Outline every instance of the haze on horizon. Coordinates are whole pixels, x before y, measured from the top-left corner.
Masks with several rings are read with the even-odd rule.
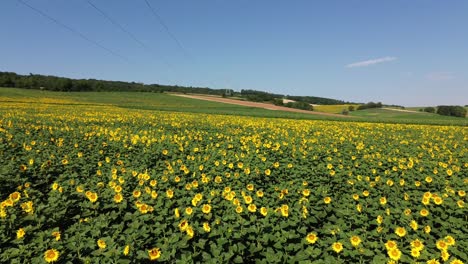
[[[67,1],[51,0],[6,0],[0,2],[0,32],[2,39],[0,54],[0,70],[26,74],[33,73],[78,78],[88,78],[216,88],[227,88],[235,90],[252,89],[281,94],[317,96],[357,102],[380,101],[384,103],[408,106],[450,105],[468,105],[468,36],[466,32],[468,1],[403,0],[389,1],[281,1],[277,0],[201,1],[178,0],[161,2],[153,0],[116,1],[78,0]]]

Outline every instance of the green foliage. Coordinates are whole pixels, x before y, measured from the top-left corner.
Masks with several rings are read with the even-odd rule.
[[[445,106],[438,106],[437,109],[437,114],[441,115],[459,117],[466,117],[467,111],[464,107],[460,106],[447,106],[443,105]]]
[[[284,105],[284,106],[297,109],[313,111],[313,106],[306,102],[298,101],[294,102],[289,102]]]
[[[273,102],[274,105],[279,106],[284,106],[284,103],[282,98],[275,98]]]
[[[226,93],[226,89],[216,89],[197,87],[172,86],[168,85],[150,84],[149,85],[140,83],[132,82],[111,81],[91,79],[74,79],[61,77],[40,75],[36,74],[24,75],[8,72],[0,72],[0,87],[11,87],[31,89],[49,90],[54,91],[114,91],[153,92],[168,92],[191,93],[222,95]],[[234,93],[232,90],[229,90],[230,95]]]
[[[376,103],[372,102],[368,102],[370,103],[359,105],[357,109],[358,110],[370,109],[375,108],[382,108],[382,103],[380,102]]]
[[[441,257],[435,243],[452,235],[456,242],[449,246],[450,260],[466,259],[468,243],[466,232],[466,178],[468,158],[465,128],[452,126],[403,125],[324,121],[272,119],[236,116],[229,118],[223,115],[140,110],[96,102],[92,104],[73,104],[62,99],[46,103],[1,102],[0,107],[0,187],[0,263],[44,263],[44,251],[53,248],[60,253],[57,263],[146,263],[149,259],[149,249],[160,249],[159,261],[170,263],[385,263],[389,261],[385,242],[395,240],[402,252],[401,263],[410,262],[411,242],[418,237],[425,245],[419,261]],[[179,226],[185,219],[195,233],[191,236]],[[408,234],[400,238],[395,234],[396,227],[404,227]],[[331,248],[334,242],[342,243],[344,251],[336,252]],[[351,236],[359,236],[362,242],[356,246],[351,245]],[[99,195],[94,203],[88,196],[88,191]],[[316,234],[317,240],[311,243],[307,240],[308,234]],[[116,202],[114,196],[120,192],[124,201]],[[212,208],[207,214],[202,211],[205,203]],[[424,207],[431,213],[423,217],[420,212]],[[25,235],[19,238],[16,232],[24,228]],[[414,219],[420,225],[413,229],[410,224]],[[143,211],[142,204],[152,207],[150,211]],[[422,199],[430,191],[427,205]],[[35,210],[26,211],[29,201]],[[256,210],[247,210],[251,204],[256,204]],[[193,202],[197,194],[201,195],[199,202]],[[261,214],[260,207],[266,207],[266,214]],[[431,232],[425,232],[425,226],[431,226]],[[209,232],[202,226],[209,222]],[[376,221],[380,215],[383,223]]]
[[[344,101],[326,98],[309,96],[287,96],[280,94],[275,94],[261,91],[251,90],[241,90],[241,96],[251,101],[260,102],[271,102],[275,103],[276,100],[281,100],[284,98],[299,102],[302,102],[310,104],[333,105],[346,103]],[[304,105],[300,107],[305,107]]]
[[[309,103],[310,104],[328,105],[347,104],[350,102],[345,102],[345,101],[327,98],[311,96],[289,96],[288,94],[287,99],[288,99],[296,101],[300,101]]]
[[[424,112],[431,113],[435,113],[436,111],[437,110],[433,107],[427,107],[423,109]]]

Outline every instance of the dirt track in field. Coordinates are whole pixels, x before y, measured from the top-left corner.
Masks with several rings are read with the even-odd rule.
[[[251,107],[261,108],[270,110],[283,111],[301,113],[316,115],[335,117],[348,118],[352,117],[338,114],[319,112],[297,109],[279,106],[276,106],[271,104],[246,101],[231,99],[214,96],[194,95],[171,93],[171,95],[195,99],[210,101],[224,103],[244,106]]]

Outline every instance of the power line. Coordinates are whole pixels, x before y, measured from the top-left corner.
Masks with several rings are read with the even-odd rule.
[[[191,57],[184,47],[183,47],[181,43],[169,29],[165,22],[164,21],[154,8],[153,8],[147,0],[144,0],[146,4],[152,13],[153,15],[163,27],[168,35],[175,41],[184,54],[186,56],[190,58]]]
[[[120,24],[107,15],[104,11],[99,8],[90,1],[88,0],[85,1],[90,5],[115,26],[125,33],[142,47],[148,50],[149,48],[141,41],[135,37],[132,33],[127,30]]]
[[[50,20],[56,24],[66,29],[81,38],[108,52],[110,54],[120,58],[128,62],[130,61],[127,58],[108,48],[107,48],[96,41],[93,40],[82,33],[63,23],[47,14],[40,10],[23,1],[24,0],[16,0],[20,3],[34,11],[44,17]]]
[[[94,4],[89,0],[85,0],[87,3],[97,11],[106,19],[112,24],[118,28],[123,32],[128,35],[131,39],[137,43],[142,47],[148,52],[153,54],[153,55],[157,56],[160,61],[167,66],[168,69],[173,69],[174,67],[164,58],[160,56],[153,53],[150,48],[141,41],[134,35],[128,30],[115,20],[113,19],[108,15],[101,9]]]

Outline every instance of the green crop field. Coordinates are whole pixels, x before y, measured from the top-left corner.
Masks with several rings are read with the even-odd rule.
[[[158,93],[120,92],[57,92],[10,88],[0,88],[0,102],[13,102],[29,104],[72,104],[101,105],[114,106],[122,108],[147,110],[154,111],[167,111],[201,113],[209,113],[229,115],[252,116],[261,117],[278,118],[320,120],[329,120],[373,122],[396,123],[423,124],[448,125],[457,125],[464,126],[468,125],[468,119],[442,116],[434,114],[400,112],[381,109],[371,109],[349,112],[353,118],[345,118],[324,116],[271,110],[206,101],[180,97],[168,94]],[[338,106],[321,106],[316,110],[330,113],[339,113],[338,108],[342,108],[342,104]]]
[[[394,113],[370,109],[352,113],[364,115],[354,121],[288,119],[253,116],[257,110],[273,117],[277,112],[212,103],[162,94],[132,93],[58,93],[12,89],[0,89],[0,263],[144,263],[155,261],[175,263],[425,263],[429,261],[455,263],[467,259],[468,238],[466,196],[468,181],[468,129],[462,126],[368,123],[374,114],[392,122],[401,120]]]
[[[231,115],[284,118],[299,119],[330,119],[330,117],[325,117],[298,113],[279,111],[221,103],[207,101],[181,97],[173,95],[161,93],[120,92],[57,92],[33,90],[10,88],[0,88],[0,102],[9,102],[47,104],[73,104],[102,105],[115,106],[123,108],[148,110],[167,111],[202,113],[209,113]]]
[[[468,119],[466,118],[451,117],[428,113],[422,112],[408,112],[393,110],[383,109],[379,109],[368,109],[350,112],[351,116],[362,118],[366,120],[370,120],[383,122],[406,123],[434,124],[459,125],[464,126],[468,126]]]

